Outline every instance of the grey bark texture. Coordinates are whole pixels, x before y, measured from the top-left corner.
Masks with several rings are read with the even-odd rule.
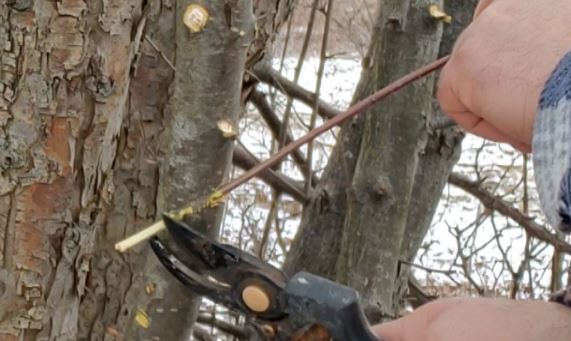
[[[254,65],[265,53],[265,43],[290,14],[294,1],[256,0],[256,16],[262,19],[252,45],[248,45],[248,0],[200,1],[212,17],[204,31],[192,36],[180,23],[180,12],[190,1],[158,0],[108,0],[12,1],[0,0],[0,255],[0,340],[107,340],[184,339],[194,318],[193,299],[155,261],[146,244],[122,255],[113,250],[114,243],[156,219],[165,208],[179,207],[188,201],[209,193],[226,175],[232,147],[214,127],[220,117],[236,123],[243,67]],[[308,238],[304,255],[320,243],[331,248],[321,264],[309,265],[335,279],[337,257],[345,213],[345,186],[350,187],[361,141],[363,118],[345,125],[332,159],[344,167],[328,167],[328,176],[314,195],[303,221],[309,227],[311,214],[316,212],[315,231],[305,228]],[[217,229],[218,209],[199,218],[212,234]],[[379,86],[365,76],[355,97],[361,97]],[[134,316],[143,313],[151,322],[148,328],[134,322]],[[176,77],[169,63],[174,61],[179,72]],[[244,37],[232,29],[243,25]],[[205,145],[216,152],[205,153]]]
[[[434,82],[429,78],[406,89],[344,126],[320,182],[305,208],[301,224],[285,266],[287,273],[306,270],[349,284],[363,292],[370,319],[377,322],[382,315],[395,315],[406,288],[407,270],[400,271],[399,260],[410,260],[415,254],[429,226],[448,174],[459,156],[462,134],[454,128],[443,131],[431,131],[428,127],[432,114]],[[445,8],[456,18],[451,26],[445,28],[444,41],[440,44],[441,27],[427,16],[428,1],[382,1],[370,50],[364,61],[364,71],[354,98],[359,99],[393,80],[449,51],[461,27],[466,26],[476,1],[462,2],[448,1]]]
[[[461,156],[461,143],[465,135],[456,125],[448,128],[436,130],[428,129],[428,137],[426,146],[420,154],[414,181],[414,185],[405,232],[401,247],[401,260],[412,262],[430,226],[434,215],[438,206],[440,197],[453,167]],[[452,50],[454,43],[465,27],[472,21],[474,10],[479,0],[469,0],[463,1],[445,0],[444,4],[446,13],[452,16],[453,20],[451,24],[445,25],[440,46],[438,57],[443,57],[449,54]],[[394,299],[397,303],[404,296],[409,282],[410,266],[402,265],[399,269],[396,287],[394,294]],[[438,109],[437,101],[433,101],[433,109],[432,122],[447,116]],[[425,301],[417,296],[411,295],[406,299],[414,305]],[[434,98],[436,98],[437,87],[435,83],[434,92]]]
[[[359,156],[348,194],[348,205],[343,230],[340,257],[337,263],[337,279],[360,291],[365,302],[379,306],[386,313],[394,313],[393,294],[401,245],[404,235],[419,154],[426,143],[426,123],[431,112],[433,78],[429,77],[412,84],[370,111],[366,117]],[[431,1],[416,1],[388,0],[381,2],[380,16],[377,23],[379,31],[375,48],[375,61],[372,71],[375,83],[381,88],[401,76],[436,59],[443,25],[432,20],[426,11]]]
[[[213,1],[189,1],[177,1],[175,21],[175,67],[173,109],[168,121],[164,139],[166,151],[161,172],[158,205],[161,211],[171,211],[208,197],[222,183],[226,181],[230,169],[233,150],[233,139],[224,138],[217,126],[217,121],[224,120],[236,126],[241,108],[240,103],[242,79],[246,60],[246,53],[253,36],[254,20],[251,0],[241,0],[229,2]],[[164,269],[155,257],[147,257],[142,282],[154,287],[154,293],[150,298],[143,288],[138,294],[138,308],[147,314],[151,322],[149,328],[143,328],[132,322],[127,329],[127,339],[139,340],[158,338],[162,340],[189,340],[191,333],[191,327],[196,317],[200,298],[195,296]],[[204,6],[210,16],[207,24],[202,31],[193,34],[183,22],[183,14],[190,3]],[[217,236],[223,205],[216,208],[203,210],[199,217],[192,217],[193,222],[199,224],[208,235]]]

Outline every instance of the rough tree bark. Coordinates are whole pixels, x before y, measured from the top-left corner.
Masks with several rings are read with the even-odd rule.
[[[0,116],[1,163],[0,200],[1,269],[0,274],[0,340],[56,340],[103,339],[107,327],[121,320],[126,289],[131,285],[132,270],[129,263],[135,255],[119,256],[110,251],[112,243],[135,226],[155,216],[153,201],[157,171],[150,146],[161,128],[159,117],[166,95],[160,88],[168,74],[157,72],[147,58],[142,58],[142,33],[146,23],[141,0],[117,1],[101,1],[64,0],[60,1],[0,1],[0,45],[2,49]],[[130,96],[129,88],[143,85],[140,96]],[[154,1],[154,11],[161,11],[161,2]],[[146,71],[137,74],[135,65]]]
[[[432,110],[431,105],[433,81],[425,80],[381,104],[371,112],[343,126],[321,181],[305,207],[301,225],[285,265],[286,271],[290,273],[303,269],[350,284],[363,292],[370,302],[382,302],[382,313],[394,314],[405,286],[397,278],[398,260],[413,257],[430,223],[448,173],[458,157],[461,138],[457,130],[433,131],[427,129]],[[354,98],[361,98],[388,81],[435,58],[439,47],[440,28],[426,17],[428,2],[418,1],[380,2],[383,12],[379,15],[370,51],[363,64],[364,70]],[[461,26],[466,25],[465,13],[472,13],[474,0],[461,5],[449,0],[446,8],[462,18],[454,23],[454,33],[447,33],[447,44],[451,45]],[[355,171],[358,157],[361,161],[361,170]],[[371,318],[377,321],[380,316],[375,313]],[[446,53],[444,42],[440,53]],[[370,166],[374,160],[378,161],[375,167]],[[400,278],[408,276],[406,270]]]
[[[191,321],[177,317],[175,327],[155,315],[161,310],[148,311],[147,305],[160,303],[169,282],[175,282],[170,275],[143,267],[154,258],[145,244],[123,255],[112,250],[114,243],[157,218],[165,207],[212,190],[224,176],[231,157],[231,144],[221,138],[216,128],[217,117],[237,120],[243,67],[252,23],[251,4],[248,0],[197,2],[209,9],[211,20],[203,32],[192,37],[179,26],[179,55],[175,56],[175,18],[173,0],[25,1],[0,1],[0,212],[0,340],[98,340],[120,338],[127,325],[125,339],[145,339],[134,335],[143,328],[132,321],[137,312],[146,311],[152,322],[146,332],[151,338],[157,327],[173,328],[165,339],[175,340],[187,333]],[[171,111],[167,104],[175,87],[175,96],[181,101]],[[169,63],[174,60],[182,71],[172,86],[174,71]],[[160,170],[160,161],[165,157],[171,161]],[[232,25],[225,20],[228,8],[232,16]],[[162,185],[162,201],[158,196],[159,178]],[[205,146],[217,151],[204,155]],[[180,1],[179,8],[190,2]],[[215,218],[208,222],[216,227]]]

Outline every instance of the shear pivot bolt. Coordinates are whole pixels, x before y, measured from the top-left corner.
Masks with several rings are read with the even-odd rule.
[[[270,325],[267,324],[262,326],[262,331],[264,332],[267,337],[274,337],[275,335],[275,329]]]
[[[270,306],[270,300],[267,294],[264,290],[257,286],[252,285],[246,287],[242,292],[242,298],[247,307],[251,310],[255,312],[260,313],[264,312],[268,310]]]

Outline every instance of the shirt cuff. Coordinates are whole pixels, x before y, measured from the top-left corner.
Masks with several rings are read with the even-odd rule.
[[[550,224],[564,232],[571,232],[571,98],[571,52],[564,56],[548,79],[541,94],[534,126],[532,143],[535,178],[541,206]]]

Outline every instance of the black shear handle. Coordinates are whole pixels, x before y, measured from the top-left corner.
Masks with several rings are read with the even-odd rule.
[[[288,310],[290,321],[294,326],[322,326],[326,330],[331,340],[336,341],[382,341],[373,334],[360,306],[358,293],[353,289],[308,273],[300,272],[291,278],[288,282],[285,290],[288,298]],[[295,340],[305,340],[302,336]]]

